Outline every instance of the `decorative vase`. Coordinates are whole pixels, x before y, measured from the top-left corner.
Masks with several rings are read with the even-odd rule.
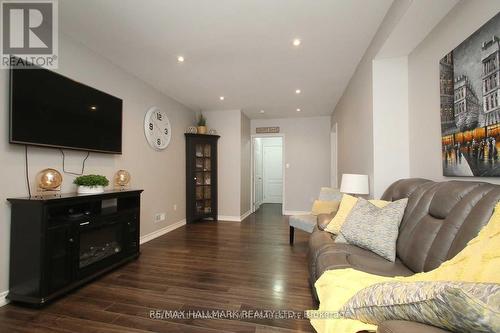
[[[104,191],[104,186],[99,186],[101,185],[95,186],[83,186],[81,185],[77,187],[77,193],[80,194],[94,194],[103,193]]]
[[[207,127],[205,126],[198,126],[197,129],[197,133],[200,134],[206,134],[207,132]]]

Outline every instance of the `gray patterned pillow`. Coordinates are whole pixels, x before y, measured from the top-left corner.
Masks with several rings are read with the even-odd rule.
[[[366,323],[377,325],[384,321],[391,320],[402,320],[413,321],[442,328],[454,332],[500,332],[500,285],[491,283],[447,282],[389,282],[376,284],[361,290],[350,299],[339,311],[342,317],[359,320]]]
[[[407,198],[395,201],[382,208],[377,207],[365,199],[359,198],[356,204],[347,217],[340,230],[335,242],[340,243],[348,243],[371,251],[394,263],[396,255],[396,243],[399,232],[399,228],[408,200]]]

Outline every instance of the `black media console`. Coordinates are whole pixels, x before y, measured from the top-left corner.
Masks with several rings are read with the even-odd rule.
[[[7,199],[11,204],[10,276],[8,300],[34,305],[41,305],[58,297],[102,274],[138,257],[139,253],[140,197],[143,190],[120,190],[91,195],[66,194],[26,198],[15,198]]]

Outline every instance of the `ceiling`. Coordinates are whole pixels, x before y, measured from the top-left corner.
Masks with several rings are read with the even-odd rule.
[[[341,96],[357,65],[393,0],[141,0],[87,0],[83,1],[59,0],[60,27],[63,32],[166,94],[195,110],[210,110],[241,109],[251,118],[272,118],[329,115]],[[298,47],[291,44],[296,37],[302,41]],[[186,60],[178,64],[177,57],[182,55]],[[300,88],[300,95],[294,92]]]

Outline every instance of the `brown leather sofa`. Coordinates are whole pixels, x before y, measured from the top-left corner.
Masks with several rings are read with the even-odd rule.
[[[352,245],[334,243],[334,235],[322,230],[333,216],[329,215],[318,215],[318,224],[310,237],[308,258],[310,281],[314,292],[314,284],[324,271],[346,268],[350,268],[383,276],[409,276],[419,272],[431,271],[445,261],[453,257],[465,247],[468,241],[475,237],[479,231],[489,220],[496,204],[500,199],[500,186],[482,182],[462,181],[434,182],[424,179],[413,178],[400,180],[391,185],[380,199],[392,201],[404,198],[409,199],[401,225],[397,243],[397,258],[395,262],[390,262],[371,252]],[[379,325],[377,332],[382,333],[442,333],[447,331],[418,323],[402,321],[388,321]]]

